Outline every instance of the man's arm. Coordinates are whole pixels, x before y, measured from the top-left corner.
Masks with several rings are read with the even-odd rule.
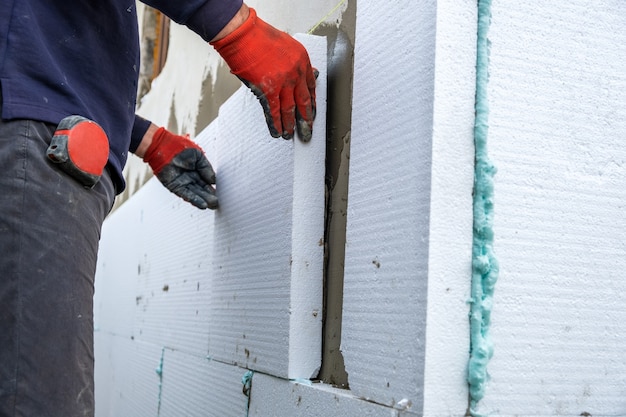
[[[315,75],[305,48],[288,34],[280,31],[258,18],[255,11],[242,2],[230,19],[209,41],[214,46],[230,67],[232,73],[238,76],[257,96],[262,106],[271,135],[291,140],[296,129],[301,140],[306,142],[311,138],[313,121],[315,117]],[[186,137],[176,135],[137,116],[135,123],[131,145],[131,151],[148,163],[158,178],[168,189],[199,208],[216,208],[218,204],[214,189],[215,173],[200,147]],[[159,0],[144,1],[158,7]],[[194,16],[194,25],[189,27],[198,27],[198,16]]]
[[[185,2],[173,2],[169,0],[141,0],[148,4],[157,8],[177,22],[186,25],[210,43],[227,63],[231,70],[258,98],[262,106],[270,133],[274,137],[293,138],[295,130],[301,140],[306,142],[311,139],[313,122],[315,115],[315,76],[306,49],[290,35],[271,26],[258,17],[255,11],[240,0],[205,1],[201,0],[189,0]]]
[[[187,27],[196,33],[208,42],[215,38],[219,32],[225,28],[238,12],[242,6],[243,0],[186,0],[182,1],[162,0],[140,0],[144,3],[159,10],[176,22]]]
[[[214,42],[224,38],[238,28],[248,19],[249,15],[249,7],[244,3],[235,15],[226,25],[210,42]]]
[[[155,124],[149,123],[148,130],[144,133],[140,142],[136,149],[133,153],[138,157],[143,158],[147,150],[150,146],[152,144],[152,140],[158,128]]]
[[[244,3],[228,23],[218,33],[210,42],[214,42],[224,38],[242,25],[249,17],[249,7]],[[139,144],[133,153],[142,158],[150,145],[151,145],[154,134],[159,128],[151,122],[147,130],[143,135]]]

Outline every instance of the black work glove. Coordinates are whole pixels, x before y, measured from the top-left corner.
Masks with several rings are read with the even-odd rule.
[[[143,158],[151,167],[156,176],[167,189],[200,209],[214,209],[218,207],[218,202],[213,185],[215,184],[215,172],[199,146],[186,137],[174,134],[161,127],[156,132],[150,145]]]

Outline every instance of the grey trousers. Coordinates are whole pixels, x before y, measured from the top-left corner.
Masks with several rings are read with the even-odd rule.
[[[45,153],[55,128],[49,124],[28,120],[0,121],[0,417],[73,417],[94,416],[93,349],[93,285],[101,226],[114,201],[115,191],[107,170],[94,189],[86,189],[47,161]]]

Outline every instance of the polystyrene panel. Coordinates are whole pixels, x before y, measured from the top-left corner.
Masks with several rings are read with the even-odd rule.
[[[468,301],[470,296],[473,207],[472,196],[474,173],[474,140],[473,136],[474,118],[477,17],[476,1],[443,0],[437,2],[437,18],[436,69],[433,116],[430,222],[428,260],[428,302],[426,336],[426,354],[424,378],[424,416],[463,416],[466,412],[468,401],[467,368],[469,345]]]
[[[162,365],[162,381],[159,417],[201,416],[206,417],[245,416],[248,404],[248,398],[242,392],[242,377],[247,370],[233,366],[211,361],[204,357],[193,356],[179,351],[165,350]]]
[[[209,355],[221,361],[233,363],[279,376],[293,378],[310,378],[317,372],[321,358],[321,327],[323,248],[325,129],[325,94],[326,38],[308,37],[300,39],[307,45],[313,65],[322,69],[317,84],[318,113],[312,140],[308,143],[270,138],[261,111],[248,111],[258,106],[256,97],[243,87],[220,109],[219,121],[221,144],[215,158],[218,175],[220,206],[215,219],[215,264],[211,308]]]
[[[313,64],[320,72],[317,84],[317,118],[311,143],[270,138],[257,98],[244,86],[220,109],[220,117],[197,137],[217,172],[218,211],[198,210],[169,192],[154,178],[105,221],[99,255],[95,304],[97,339],[97,372],[98,398],[115,398],[112,404],[98,406],[98,416],[154,414],[154,369],[158,366],[162,353],[172,352],[179,359],[178,372],[189,364],[207,361],[239,364],[283,377],[308,378],[316,373],[321,361],[321,337],[323,266],[326,82],[326,38],[304,36],[299,38],[308,49]],[[179,386],[182,391],[187,388],[195,404],[204,404],[190,383]],[[200,371],[193,377],[207,385],[212,377]]]
[[[105,333],[97,332],[95,339],[96,346],[95,350],[96,358],[95,363],[96,413],[97,417],[114,417],[123,416],[152,417],[158,414],[160,386],[160,379],[155,371],[159,365],[162,352],[162,347]]]
[[[414,411],[422,409],[425,344],[429,224],[430,183],[436,1],[409,1],[393,2],[363,1],[358,4],[355,51],[349,197],[348,204],[342,339],[342,350],[351,388],[355,395],[390,406],[410,402]],[[380,36],[381,33],[393,33],[402,27],[402,42],[392,36]]]
[[[294,417],[326,417],[330,416],[353,417],[399,417],[412,415],[405,412],[365,401],[352,395],[349,391],[337,389],[321,384],[314,384],[310,385],[288,381],[263,374],[254,374],[252,381],[251,397],[249,415],[251,417],[285,416]]]
[[[151,181],[141,190],[140,203],[142,241],[138,275],[136,279],[136,315],[134,323],[134,335],[140,340],[202,356],[206,355],[208,344],[209,301],[211,288],[212,248],[213,213],[199,210],[188,204],[175,198],[156,181]]]
[[[500,278],[496,288],[492,318],[492,334],[496,351],[489,367],[491,379],[479,411],[501,415],[626,415],[626,312],[625,249],[626,153],[623,143],[626,132],[626,72],[623,64],[626,60],[625,3],[574,0],[566,3],[543,3],[540,8],[532,1],[492,2],[490,85],[490,147],[498,172],[495,178],[495,249],[500,262]]]
[[[135,313],[136,281],[132,278],[136,277],[139,263],[139,250],[141,239],[138,233],[116,234],[121,231],[112,230],[105,224],[115,222],[119,214],[114,212],[110,216],[103,227],[101,240],[99,246],[99,256],[95,278],[94,313],[94,326],[96,331],[108,332],[129,338],[133,335],[133,326]],[[139,213],[131,219],[135,221],[139,221]]]

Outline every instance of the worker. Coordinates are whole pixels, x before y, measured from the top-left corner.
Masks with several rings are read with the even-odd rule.
[[[190,138],[173,133],[135,115],[139,61],[136,0],[6,0],[0,11],[0,85],[1,89],[0,154],[0,377],[0,417],[79,417],[94,416],[93,293],[97,251],[102,223],[112,207],[115,198],[125,187],[122,170],[131,151],[150,165],[158,178],[167,188],[200,209],[216,209],[215,173],[203,152]],[[198,34],[218,51],[230,68],[259,98],[271,136],[292,139],[295,131],[303,142],[310,139],[315,111],[315,74],[303,45],[265,22],[240,0],[147,0],[143,1]]]

